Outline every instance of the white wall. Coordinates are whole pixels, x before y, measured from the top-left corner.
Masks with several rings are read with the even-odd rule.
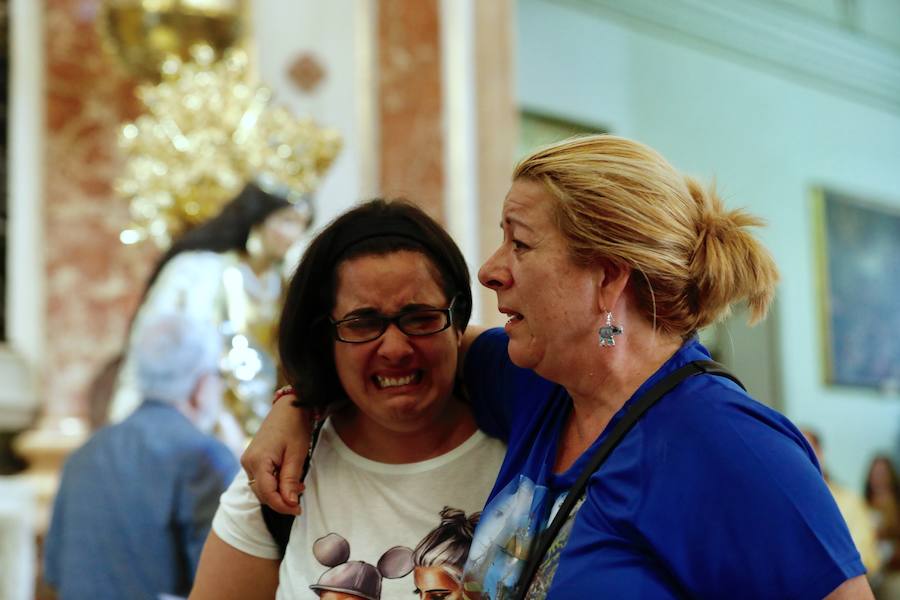
[[[894,450],[900,437],[900,398],[825,386],[823,372],[810,189],[818,183],[900,204],[900,114],[827,93],[799,78],[699,44],[634,29],[599,15],[541,0],[520,0],[518,20],[518,97],[521,105],[577,120],[605,124],[612,132],[640,140],[658,149],[680,169],[705,179],[715,178],[728,206],[744,206],[767,219],[770,226],[759,233],[777,260],[783,277],[778,290],[777,348],[781,361],[780,406],[796,424],[814,426],[823,434],[829,468],[838,480],[859,489],[870,456],[877,450]],[[735,344],[741,344],[740,333],[735,333]]]
[[[297,115],[313,117],[321,126],[337,129],[343,137],[343,149],[316,194],[317,226],[321,226],[353,204],[373,196],[377,189],[376,128],[373,76],[376,3],[372,0],[330,0],[326,2],[311,0],[256,0],[252,2],[255,49],[260,80],[275,91],[275,103],[286,105]],[[288,72],[294,60],[304,53],[314,54],[327,73],[320,86],[309,93],[301,92],[289,78]]]
[[[0,344],[0,431],[14,431],[26,427],[32,420],[39,406],[39,378],[44,347],[44,269],[42,248],[44,105],[43,21],[40,4],[25,0],[14,0],[10,8],[10,78],[8,200],[9,206],[7,270],[7,310],[6,319],[8,339]]]

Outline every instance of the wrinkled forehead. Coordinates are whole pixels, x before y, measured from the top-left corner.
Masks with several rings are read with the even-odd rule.
[[[406,305],[417,304],[440,306],[447,301],[442,285],[440,272],[432,259],[421,251],[404,249],[390,252],[365,254],[344,259],[338,264],[335,274],[335,312],[343,310],[351,311],[361,307],[371,307],[383,310],[398,310]]]
[[[547,228],[558,229],[555,216],[555,212],[559,201],[542,183],[528,179],[519,179],[514,181],[504,200],[502,212],[502,223],[518,224],[536,229],[543,229]]]

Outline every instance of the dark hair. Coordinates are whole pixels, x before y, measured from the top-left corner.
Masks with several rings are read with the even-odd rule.
[[[462,577],[462,572],[472,543],[474,532],[481,514],[480,512],[473,513],[467,517],[464,511],[448,507],[444,507],[440,514],[441,518],[440,524],[426,535],[418,544],[412,554],[413,564],[417,567],[429,567],[436,566],[457,571],[458,577]]]
[[[159,260],[147,282],[143,295],[145,297],[165,265],[178,254],[187,251],[203,250],[221,253],[233,250],[244,251],[251,229],[262,222],[274,212],[292,204],[283,197],[266,192],[255,184],[249,182],[237,196],[226,205],[217,216],[201,224],[179,237]]]
[[[872,476],[875,466],[878,462],[883,462],[886,466],[889,473],[891,490],[895,498],[900,500],[900,480],[893,462],[889,456],[882,454],[874,456],[870,463],[865,482],[865,498],[867,503],[871,506],[873,498],[873,491],[871,482]]]
[[[338,217],[316,236],[307,248],[297,269],[290,281],[280,321],[278,338],[281,363],[287,379],[296,389],[300,398],[322,408],[346,397],[337,374],[332,350],[334,342],[328,317],[336,302],[337,268],[343,261],[362,256],[383,255],[402,250],[421,251],[437,269],[438,281],[448,301],[457,297],[452,317],[454,325],[460,332],[464,331],[471,313],[472,300],[468,268],[459,249],[444,229],[419,208],[405,201],[376,199],[358,206]]]

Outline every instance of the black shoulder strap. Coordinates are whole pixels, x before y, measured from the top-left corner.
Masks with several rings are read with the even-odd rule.
[[[295,515],[279,513],[267,505],[262,503],[261,507],[264,523],[278,546],[282,558],[284,557],[290,537]],[[323,418],[316,421],[312,429],[310,443],[302,470],[301,481],[304,480],[309,470],[314,450],[325,419]]]
[[[689,363],[666,376],[640,397],[616,425],[604,442],[597,450],[570,490],[549,526],[536,537],[519,580],[514,599],[523,599],[537,570],[550,546],[554,541],[575,505],[584,494],[589,480],[642,415],[662,397],[684,380],[692,376],[703,373],[726,377],[745,389],[741,381],[718,362],[702,360]]]
[[[284,557],[289,540],[291,531],[295,517],[295,515],[279,513],[264,503],[261,507],[263,519],[268,530],[274,539],[279,548],[280,556]]]

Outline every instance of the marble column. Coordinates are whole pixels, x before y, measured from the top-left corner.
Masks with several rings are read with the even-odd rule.
[[[386,197],[404,197],[420,206],[433,217],[443,222],[443,187],[444,169],[442,151],[444,140],[442,116],[442,87],[439,6],[438,0],[380,0],[378,4],[378,83],[380,146],[379,150],[381,190]]]

